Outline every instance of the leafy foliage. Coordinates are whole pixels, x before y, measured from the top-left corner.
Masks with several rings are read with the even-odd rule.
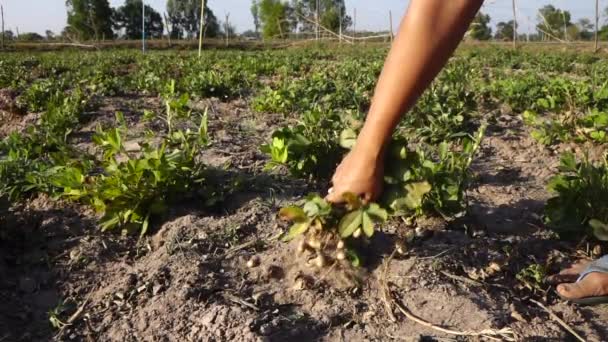
[[[606,224],[608,220],[608,162],[605,157],[603,162],[595,164],[586,159],[578,163],[573,154],[567,153],[562,155],[559,169],[560,173],[551,179],[548,186],[549,190],[556,195],[548,200],[545,209],[545,223],[564,237],[573,237],[587,234],[602,240],[607,240],[608,232]]]
[[[116,29],[123,30],[125,31],[124,39],[140,39],[142,36],[142,0],[126,0],[124,5],[115,10],[114,24]],[[145,32],[147,37],[156,38],[162,38],[164,30],[163,20],[160,14],[155,9],[148,5],[145,5]]]
[[[103,38],[113,38],[112,23],[112,9],[109,4],[108,0],[66,0],[68,19],[67,18],[68,26],[66,29],[69,33],[74,33],[81,39],[87,40],[92,39],[99,40]]]
[[[275,168],[281,165],[285,165],[293,175],[300,177],[311,177],[315,179],[328,179],[341,159],[345,151],[340,145],[340,133],[347,125],[346,120],[337,114],[323,114],[317,111],[311,111],[303,114],[301,122],[293,127],[285,127],[274,132],[271,143],[261,146],[262,151],[270,156],[271,160],[268,165],[269,169]]]
[[[468,171],[481,142],[484,132],[483,128],[477,132],[476,136],[463,138],[459,153],[451,150],[449,142],[442,142],[435,151],[429,147],[423,148],[421,147],[414,151],[409,149],[404,139],[394,140],[390,148],[389,156],[386,163],[385,180],[385,192],[382,202],[391,209],[394,215],[406,216],[437,213],[446,218],[463,215],[466,208],[466,198],[465,194]]]

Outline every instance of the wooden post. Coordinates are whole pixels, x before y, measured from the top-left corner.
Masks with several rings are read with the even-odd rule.
[[[356,8],[354,8],[353,25],[353,44],[356,43],[356,32],[357,16],[357,12]]]
[[[516,11],[515,0],[512,0],[513,19],[513,48],[517,47],[516,46],[517,36],[517,18]]]
[[[2,49],[4,49],[5,45],[5,34],[4,17],[3,7],[4,6],[0,5],[1,18],[2,22],[1,24],[2,28],[1,46]]]
[[[225,36],[225,45],[228,45],[229,37],[229,17],[230,13],[227,13],[225,16],[225,22],[224,26]]]
[[[320,18],[320,0],[317,0],[316,3],[316,17],[315,22],[316,20],[315,31],[315,36],[317,41],[319,40],[320,32],[319,28]]]
[[[146,37],[145,36],[145,1],[142,0],[142,53],[145,53],[146,49],[145,42]]]
[[[344,11],[340,10],[339,15],[339,43],[341,46],[342,42],[342,34],[343,16],[343,12]]]
[[[199,46],[198,57],[200,58],[202,55],[203,35],[204,21],[204,16],[205,0],[201,0],[201,12],[200,16],[199,33]]]
[[[598,35],[599,17],[599,0],[596,0],[595,5],[595,52],[599,51],[599,39]]]
[[[564,40],[567,41],[568,41],[567,30],[567,25],[565,15],[565,11],[562,11],[563,20],[564,36]]]
[[[394,38],[393,24],[392,15],[392,11],[389,10],[389,15],[390,33],[390,39],[391,43],[393,42]]]
[[[171,46],[171,40],[172,28],[170,28],[169,21],[166,13],[163,13],[163,16],[165,24],[165,28],[166,28],[169,46]]]

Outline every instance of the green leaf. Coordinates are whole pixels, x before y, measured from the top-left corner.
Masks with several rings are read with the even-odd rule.
[[[388,214],[386,210],[382,208],[378,204],[374,203],[370,203],[366,208],[365,210],[366,212],[374,221],[379,222],[385,222],[388,218]]]
[[[356,252],[356,251],[350,248],[345,249],[347,258],[351,263],[353,267],[360,267],[362,262],[361,263],[361,259],[359,256]]]
[[[362,224],[362,210],[356,210],[345,215],[340,221],[338,229],[341,237],[344,238],[351,236]]]
[[[306,215],[305,211],[298,207],[294,206],[291,206],[280,209],[279,213],[279,217],[282,219],[291,221],[298,222],[298,223],[306,221],[308,219]]]
[[[306,232],[310,226],[312,220],[307,220],[307,221],[295,223],[296,224],[292,225],[288,233],[281,238],[282,242],[287,242],[302,234]]]
[[[607,224],[596,219],[591,219],[589,222],[589,226],[593,229],[593,233],[596,238],[601,241],[608,241],[608,224]]]
[[[368,213],[367,212],[363,212],[362,217],[362,229],[365,235],[369,237],[372,237],[374,233],[374,223],[372,219]]]
[[[147,233],[149,225],[150,214],[148,213],[145,218],[142,224],[142,225],[140,233],[140,237],[142,237]]]
[[[563,153],[560,159],[560,170],[565,171],[576,171],[577,167],[576,158],[574,154],[570,152],[567,152]]]
[[[535,126],[537,123],[537,115],[535,112],[529,111],[525,111],[522,115],[523,120],[526,125]]]
[[[357,133],[352,129],[348,128],[343,130],[340,134],[340,146],[346,149],[352,149],[354,146],[356,142],[357,137]]]
[[[418,182],[406,184],[404,188],[407,193],[406,197],[404,202],[407,207],[411,209],[417,209],[421,207],[424,196],[431,191],[432,187],[428,182],[424,181],[425,182]]]

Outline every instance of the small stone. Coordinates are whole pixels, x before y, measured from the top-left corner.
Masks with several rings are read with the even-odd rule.
[[[249,268],[253,268],[259,266],[260,264],[260,258],[257,256],[252,256],[247,263],[247,265]]]
[[[152,294],[155,295],[156,295],[163,290],[163,286],[159,284],[157,284],[153,286],[152,290]]]

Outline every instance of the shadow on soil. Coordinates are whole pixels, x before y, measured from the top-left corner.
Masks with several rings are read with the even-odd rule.
[[[52,327],[49,321],[49,312],[57,308],[61,302],[57,281],[66,270],[60,265],[55,264],[56,260],[78,243],[79,239],[83,238],[83,233],[95,224],[85,218],[72,208],[65,209],[47,209],[43,210],[29,209],[19,213],[0,211],[0,302],[0,340],[12,341],[51,340],[56,331]]]

